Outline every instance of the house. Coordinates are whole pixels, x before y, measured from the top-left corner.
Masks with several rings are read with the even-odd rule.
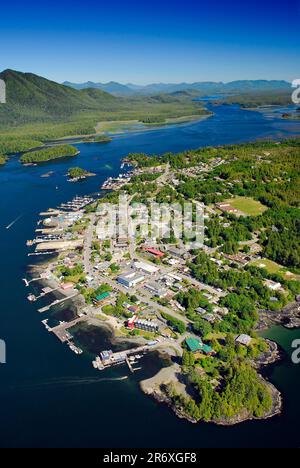
[[[65,282],[67,283],[62,283],[61,286],[62,289],[65,290],[71,289],[74,285],[72,282]]]
[[[204,354],[209,355],[215,354],[212,347],[210,345],[204,344],[201,346],[201,350]]]
[[[134,323],[137,318],[136,315],[134,315],[126,321],[126,327],[130,329],[131,330],[135,329],[134,328]]]
[[[193,352],[193,353],[201,350],[201,347],[203,344],[200,338],[198,339],[197,339],[193,337],[189,337],[185,339],[185,342],[189,351]]]
[[[208,345],[203,343],[200,338],[198,339],[194,337],[187,337],[185,341],[188,348],[190,352],[196,353],[197,352],[201,352],[207,355],[211,355],[214,354],[212,347]]]
[[[145,331],[154,332],[152,333],[158,332],[159,326],[158,328],[158,324],[155,321],[151,320],[142,319],[138,319],[136,315],[133,316],[126,321],[126,326],[131,330],[135,329],[140,329]]]
[[[225,258],[231,261],[239,264],[243,266],[247,265],[251,259],[251,257],[240,254],[235,254],[231,255],[227,254],[223,254],[224,258]]]
[[[139,283],[143,281],[145,277],[139,273],[131,270],[117,277],[117,281],[121,284],[123,284],[125,287],[130,288],[135,286]]]
[[[281,283],[272,281],[273,280],[266,280],[264,283],[267,287],[273,291],[277,291],[281,289],[282,287]]]
[[[168,292],[166,288],[161,287],[158,283],[154,282],[149,282],[145,284],[145,288],[147,289],[156,296],[160,298],[161,298],[166,296]]]
[[[204,319],[210,323],[213,324],[216,320],[217,319],[216,315],[210,314],[212,313],[208,313],[204,315],[203,314],[203,319]]]
[[[252,339],[249,335],[245,334],[242,334],[238,336],[235,341],[240,344],[247,346],[249,345]]]
[[[110,298],[110,293],[108,292],[104,292],[104,293],[97,295],[94,301],[93,301],[95,305],[100,305],[101,303],[102,307]]]
[[[127,248],[128,246],[128,238],[126,237],[118,237],[115,242],[115,247],[120,248],[120,249]]]
[[[151,332],[153,333],[158,332],[158,324],[154,321],[152,320],[138,319],[134,321],[134,327],[138,329],[142,329],[142,330]]]
[[[179,259],[183,259],[187,258],[187,251],[184,249],[182,249],[175,247],[172,246],[167,248],[167,251],[170,255]]]

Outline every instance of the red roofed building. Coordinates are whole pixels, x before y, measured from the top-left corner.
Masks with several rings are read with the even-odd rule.
[[[159,250],[149,247],[145,247],[144,245],[143,250],[148,252],[149,253],[150,253],[159,258],[160,258],[164,256],[164,253]]]
[[[129,318],[126,323],[127,328],[129,328],[131,330],[135,329],[134,328],[134,323],[137,318],[136,314],[135,316],[134,314],[133,317]]]

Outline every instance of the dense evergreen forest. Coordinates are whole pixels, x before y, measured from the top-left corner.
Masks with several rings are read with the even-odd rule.
[[[78,152],[77,148],[70,145],[59,145],[52,147],[30,152],[25,154],[21,156],[20,161],[23,163],[38,163],[60,158],[67,157],[75,156]]]

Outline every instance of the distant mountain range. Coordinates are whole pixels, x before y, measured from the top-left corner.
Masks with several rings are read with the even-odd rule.
[[[17,126],[29,123],[74,121],[79,117],[80,122],[85,118],[101,114],[102,118],[106,116],[127,118],[132,114],[134,119],[145,114],[160,114],[162,105],[170,115],[181,115],[183,107],[187,106],[187,113],[191,112],[191,99],[196,97],[213,94],[239,96],[239,102],[243,102],[244,95],[251,99],[256,93],[262,96],[273,96],[291,93],[291,84],[285,81],[268,81],[264,80],[244,81],[235,81],[228,83],[201,82],[193,83],[167,84],[161,83],[144,86],[129,84],[125,85],[113,82],[103,84],[90,82],[79,84],[74,84],[67,82],[60,84],[31,73],[25,73],[8,69],[0,73],[0,79],[4,80],[6,84],[7,101],[5,105],[0,105],[0,127]]]
[[[98,89],[117,96],[120,95],[125,96],[134,94],[135,92],[134,88],[131,88],[130,85],[125,85],[112,81],[108,83],[95,83],[90,81],[83,83],[77,84],[66,81],[62,84],[77,90],[81,90],[91,88]]]
[[[131,84],[121,84],[116,82],[102,83],[87,82],[78,84],[65,81],[63,85],[79,90],[90,88],[100,89],[116,96],[149,95],[165,93],[164,94],[176,93],[184,91],[195,92],[202,96],[208,94],[235,94],[267,92],[274,92],[290,90],[291,86],[289,82],[282,80],[238,80],[226,83],[220,82],[201,82],[187,83],[185,82],[176,84],[168,83],[159,83],[149,84],[144,86]]]

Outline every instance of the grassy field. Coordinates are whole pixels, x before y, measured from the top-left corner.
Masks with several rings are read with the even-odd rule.
[[[284,272],[284,268],[280,265],[275,262],[265,258],[261,259],[255,260],[250,264],[261,268],[265,268],[268,272],[272,274],[275,273],[279,273]]]
[[[249,216],[257,216],[263,213],[268,208],[261,204],[260,202],[248,197],[238,197],[231,199],[225,201],[228,203],[234,208],[240,211],[246,215]]]
[[[300,279],[300,275],[297,275],[291,272],[286,268],[279,264],[271,260],[264,258],[256,260],[254,260],[249,264],[257,267],[264,268],[271,274],[279,274],[283,276],[286,280],[298,280]]]

